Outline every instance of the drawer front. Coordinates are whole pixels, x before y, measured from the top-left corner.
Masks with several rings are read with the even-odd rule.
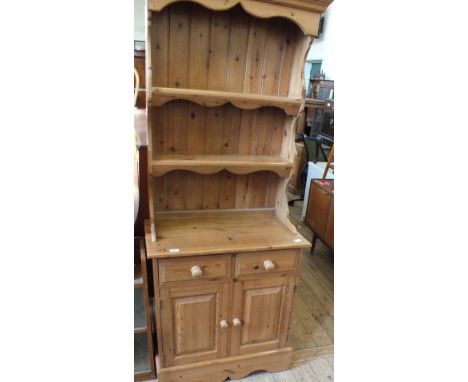
[[[173,259],[163,259],[158,261],[159,269],[159,284],[162,285],[168,283],[184,281],[205,280],[224,280],[229,277],[230,261],[230,255],[215,255],[213,256],[196,256]]]
[[[298,252],[293,250],[279,250],[277,251],[268,251],[260,252],[242,253],[236,255],[235,272],[235,277],[247,275],[251,275],[268,274],[274,272],[293,272],[296,266],[296,262],[298,258]]]

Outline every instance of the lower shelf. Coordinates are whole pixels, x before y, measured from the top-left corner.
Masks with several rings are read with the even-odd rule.
[[[276,216],[274,210],[204,210],[206,211],[178,212],[169,212],[161,213],[155,216],[156,242],[151,242],[151,231],[149,220],[145,231],[149,237],[147,241],[147,258],[173,257],[195,255],[229,253],[292,248],[309,248],[311,244],[299,234],[291,232]]]

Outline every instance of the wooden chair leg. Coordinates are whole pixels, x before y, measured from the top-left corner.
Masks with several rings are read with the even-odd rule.
[[[314,233],[313,232],[312,239],[312,244],[310,253],[313,254],[314,249],[316,244],[317,239],[317,235]]]

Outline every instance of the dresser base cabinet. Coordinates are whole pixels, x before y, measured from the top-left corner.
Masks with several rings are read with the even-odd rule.
[[[291,350],[287,345],[287,340],[295,286],[297,282],[304,244],[286,249],[260,251],[176,256],[158,255],[151,241],[151,230],[147,224],[146,241],[149,255],[152,259],[155,295],[155,317],[158,339],[158,354],[156,358],[159,382],[180,381],[200,381],[221,382],[227,378],[238,379],[259,370],[276,371],[288,369],[291,365]]]
[[[258,353],[234,356],[209,361],[205,361],[187,365],[164,368],[160,367],[159,356],[156,357],[156,362],[158,373],[158,382],[220,382],[225,381],[228,377],[232,380],[240,379],[256,371],[262,370],[270,372],[276,372],[286,370],[291,367],[292,359],[292,348],[285,348],[280,350],[268,351]]]

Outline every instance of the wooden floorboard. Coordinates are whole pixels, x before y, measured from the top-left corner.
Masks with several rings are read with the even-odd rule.
[[[304,252],[297,291],[293,307],[293,311],[288,344],[295,350],[304,350],[333,345],[334,333],[334,299],[333,253],[322,243],[318,240],[312,256],[308,251]],[[302,202],[296,202],[294,206],[290,207],[290,220],[307,240],[312,238],[312,233],[305,223],[301,221]]]

